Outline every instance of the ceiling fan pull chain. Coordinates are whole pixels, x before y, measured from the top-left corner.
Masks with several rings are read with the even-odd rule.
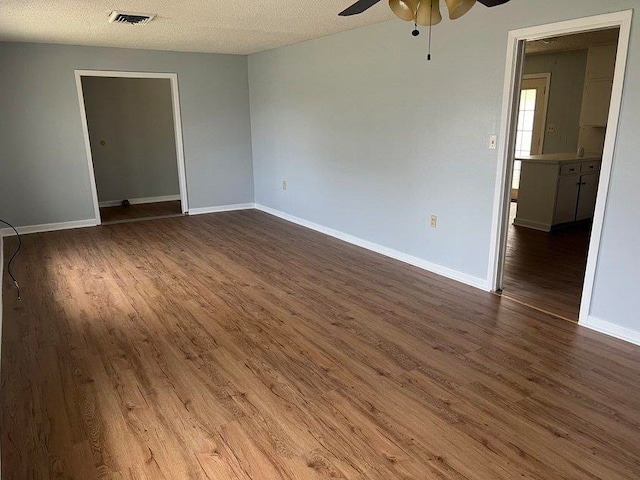
[[[428,46],[428,51],[427,60],[431,62],[431,50],[432,30],[433,24],[432,20],[433,8],[430,9],[429,18],[429,25]]]

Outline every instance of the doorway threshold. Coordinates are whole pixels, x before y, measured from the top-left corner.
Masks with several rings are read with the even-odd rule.
[[[579,323],[577,320],[568,318],[557,313],[552,312],[536,306],[520,300],[510,296],[501,291],[497,291],[492,293],[499,297],[501,297],[537,311],[570,323],[575,324]]]
[[[152,220],[157,220],[161,219],[181,217],[185,216],[185,214],[170,214],[166,215],[152,216],[136,218],[123,219],[104,222],[101,223],[102,226],[128,223],[132,223],[145,221]]]

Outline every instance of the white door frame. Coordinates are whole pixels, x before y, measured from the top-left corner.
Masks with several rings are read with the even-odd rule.
[[[491,236],[488,278],[492,292],[502,287],[508,227],[508,209],[511,189],[510,176],[513,168],[514,146],[514,124],[515,94],[520,85],[524,56],[524,45],[526,41],[540,40],[544,38],[607,28],[619,27],[620,31],[612,95],[595,212],[591,236],[579,317],[579,324],[588,325],[603,227],[617,134],[624,84],[633,11],[629,10],[521,29],[509,32],[503,98],[503,105],[499,143],[498,166],[496,179]]]
[[[144,78],[157,79],[169,79],[171,85],[174,127],[179,184],[182,213],[186,214],[188,210],[188,198],[186,178],[186,168],[184,152],[178,82],[178,77],[176,73],[163,73],[116,71],[86,70],[75,70],[76,83],[82,121],[82,125],[89,171],[96,224],[101,225],[101,220],[93,160],[82,85],[82,77]]]

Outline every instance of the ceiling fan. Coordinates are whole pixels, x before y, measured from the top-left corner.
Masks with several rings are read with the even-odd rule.
[[[389,5],[392,11],[401,19],[407,21],[414,21],[416,25],[431,26],[438,24],[442,19],[439,0],[389,0]],[[475,5],[476,0],[445,0],[447,5],[450,19],[453,20],[459,18],[469,11]],[[359,0],[340,13],[339,16],[350,16],[360,14],[372,7],[382,0]],[[511,0],[477,0],[479,2],[488,7],[494,7],[506,3]]]

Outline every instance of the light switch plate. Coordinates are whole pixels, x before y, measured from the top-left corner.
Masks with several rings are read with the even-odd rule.
[[[497,136],[495,135],[491,135],[489,139],[489,149],[494,150],[498,149],[497,148]]]

